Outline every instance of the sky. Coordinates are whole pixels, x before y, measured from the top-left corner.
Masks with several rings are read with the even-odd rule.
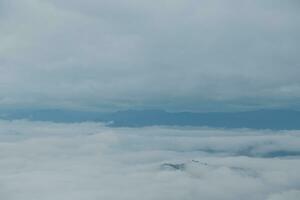
[[[163,200],[167,199],[182,200],[206,199],[211,200],[298,200],[300,193],[300,139],[299,131],[280,131],[239,129],[231,130],[202,128],[192,129],[176,129],[168,127],[128,128],[110,128],[98,123],[65,124],[61,123],[22,121],[0,121],[0,198],[7,200],[35,200],[39,199],[48,200],[80,200],[84,199],[93,200],[103,199],[112,200]],[[286,154],[276,154],[280,157],[273,158],[274,152],[286,152]],[[172,168],[170,164],[184,166],[179,169]]]
[[[86,110],[108,110],[153,108],[174,111],[231,111],[267,108],[279,108],[300,109],[300,55],[300,3],[296,0],[250,0],[243,1],[233,0],[154,0],[150,1],[130,0],[113,0],[109,1],[97,0],[72,0],[68,1],[54,0],[0,0],[0,108],[56,108]]]

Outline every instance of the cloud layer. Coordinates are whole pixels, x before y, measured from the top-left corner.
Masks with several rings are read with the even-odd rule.
[[[251,107],[276,107],[280,106],[299,107],[300,87],[299,76],[299,46],[300,24],[299,3],[293,0],[281,1],[250,1],[244,2],[233,0],[228,1],[188,0],[142,2],[134,0],[123,1],[115,0],[110,2],[89,0],[85,1],[31,0],[0,1],[0,44],[0,107],[62,107],[90,109],[116,109],[132,107],[145,107],[166,108],[172,110],[190,110],[239,109]]]
[[[20,200],[51,199],[64,200],[68,199],[77,200],[85,199],[90,200],[103,199],[142,200],[165,199],[192,200],[196,199],[221,200],[243,199],[248,200],[296,200],[300,193],[300,142],[299,131],[283,131],[279,132],[271,131],[206,129],[179,129],[163,127],[135,128],[109,128],[97,123],[64,124],[60,123],[20,121],[0,121],[0,198],[8,200]],[[171,167],[163,167],[164,164],[183,165],[183,169],[177,170]],[[284,154],[278,152],[287,152]]]

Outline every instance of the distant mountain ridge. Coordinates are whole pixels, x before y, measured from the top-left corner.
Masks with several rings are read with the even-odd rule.
[[[75,122],[93,121],[100,122],[105,122],[110,124],[110,126],[119,127],[139,127],[159,125],[174,126],[204,126],[222,128],[244,128],[263,129],[286,130],[300,129],[300,111],[284,110],[263,110],[239,112],[208,112],[204,113],[184,112],[168,112],[161,110],[127,110],[108,113],[96,112],[79,111],[61,110],[50,109],[46,110],[13,110],[0,111],[0,119],[12,120],[17,119],[26,119],[36,121],[46,121],[70,123]]]

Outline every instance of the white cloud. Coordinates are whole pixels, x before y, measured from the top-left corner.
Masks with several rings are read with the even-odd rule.
[[[20,121],[0,121],[0,199],[15,200],[55,199],[59,200],[102,199],[142,200],[153,199],[204,199],[221,200],[246,199],[260,200],[268,199],[272,200],[283,199],[296,200],[300,191],[300,161],[299,157],[300,147],[299,131],[276,131],[204,129],[182,129],[163,127],[135,128],[109,128],[97,123],[64,124],[60,123]],[[165,163],[176,164],[184,164],[184,170],[165,169],[160,166]],[[263,156],[269,153],[279,151],[288,153],[275,158]],[[245,156],[246,150],[250,151],[249,156]],[[295,156],[290,152],[299,152]]]

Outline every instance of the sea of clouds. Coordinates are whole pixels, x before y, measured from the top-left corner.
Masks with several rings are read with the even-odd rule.
[[[71,124],[44,122],[22,121],[0,121],[0,199],[7,200],[154,200],[194,200],[198,199],[215,200],[300,200],[300,131],[285,131],[253,130],[243,129],[229,130],[206,128],[158,127],[136,128],[111,128],[99,123],[88,122]]]

